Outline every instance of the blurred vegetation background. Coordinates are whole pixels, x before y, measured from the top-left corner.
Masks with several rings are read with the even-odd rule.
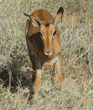
[[[0,0],[0,110],[11,110],[93,110],[93,0],[14,0]],[[28,69],[31,67],[31,63],[29,59],[28,52],[26,44],[25,33],[26,18],[23,14],[23,12],[30,14],[34,11],[38,9],[43,9],[48,10],[54,17],[61,6],[64,8],[64,15],[61,21],[58,25],[60,32],[60,37],[62,49],[61,53],[62,67],[62,72],[64,75],[64,80],[62,84],[62,88],[60,88],[56,82],[55,73],[52,67],[44,71],[42,75],[42,84],[37,99],[35,100],[31,99],[31,104],[28,99],[30,93],[29,88],[31,89],[31,69]]]

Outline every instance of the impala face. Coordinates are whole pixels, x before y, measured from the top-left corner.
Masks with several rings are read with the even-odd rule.
[[[41,25],[40,27],[40,31],[44,45],[44,51],[45,55],[51,55],[53,51],[53,41],[56,34],[56,32],[54,28],[54,25],[52,24],[48,24],[48,26],[44,25]]]

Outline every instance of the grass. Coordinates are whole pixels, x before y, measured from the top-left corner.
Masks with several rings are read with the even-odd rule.
[[[0,12],[1,10],[0,17],[0,22],[1,20],[0,29],[0,109],[9,110],[45,110],[93,110],[93,74],[92,76],[93,70],[93,7],[93,0],[77,0],[79,1],[73,0],[71,1],[67,0],[46,0],[48,1],[42,0],[39,1],[35,0],[19,0],[15,1],[11,0],[9,1],[3,0],[0,4]],[[64,15],[61,22],[57,25],[60,31],[60,37],[62,49],[61,53],[62,57],[61,56],[62,62],[62,72],[64,75],[64,80],[62,84],[62,88],[59,87],[57,83],[56,77],[56,73],[51,69],[50,68],[47,72],[45,69],[43,76],[42,74],[42,83],[38,96],[37,100],[31,99],[31,103],[27,100],[29,96],[30,90],[28,89],[32,87],[31,93],[34,89],[31,85],[31,70],[27,67],[31,67],[31,63],[29,59],[25,36],[25,29],[26,19],[24,15],[23,16],[23,12],[30,14],[35,10],[41,8],[48,10],[53,16],[55,16],[57,11],[61,5],[64,9]],[[14,89],[14,93],[10,92]],[[11,78],[8,76],[12,74]],[[9,82],[8,86],[5,85]],[[17,88],[17,92],[16,90],[15,88]]]

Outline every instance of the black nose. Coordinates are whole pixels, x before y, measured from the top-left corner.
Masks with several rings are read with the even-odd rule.
[[[51,51],[48,52],[47,50],[46,52],[48,55]]]
[[[45,51],[45,55],[51,55],[51,51]]]

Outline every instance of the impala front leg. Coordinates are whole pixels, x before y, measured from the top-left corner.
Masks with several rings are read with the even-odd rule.
[[[63,76],[61,70],[62,65],[61,64],[60,57],[59,55],[56,63],[56,69],[55,67],[56,71],[57,79],[58,83],[62,83],[63,81]],[[62,84],[60,84],[60,87],[62,87]]]
[[[41,83],[41,73],[42,73],[41,69],[36,69],[36,77],[35,86],[35,90],[34,97],[37,98],[37,97]]]

